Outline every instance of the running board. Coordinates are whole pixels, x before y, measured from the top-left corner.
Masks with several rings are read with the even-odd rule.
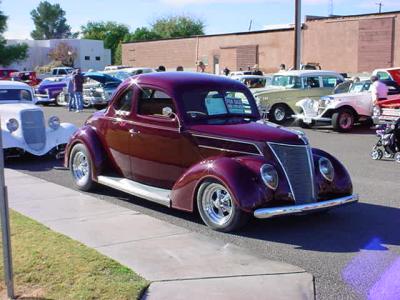
[[[106,176],[98,176],[97,181],[101,184],[127,193],[165,206],[170,207],[171,200],[170,199],[170,190],[163,189],[142,184],[125,178]]]

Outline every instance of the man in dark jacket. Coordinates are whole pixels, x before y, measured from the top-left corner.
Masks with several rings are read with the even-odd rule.
[[[80,69],[78,69],[73,77],[74,89],[74,93],[76,109],[77,109],[76,112],[81,112],[83,109],[83,97],[82,92],[83,94],[83,88],[84,78],[82,74]]]

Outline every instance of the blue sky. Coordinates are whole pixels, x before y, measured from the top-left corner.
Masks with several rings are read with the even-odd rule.
[[[111,20],[126,24],[132,29],[141,26],[146,26],[159,17],[178,14],[184,14],[200,18],[206,25],[206,34],[224,33],[228,32],[247,31],[251,20],[253,20],[253,30],[261,30],[265,25],[284,24],[293,23],[294,7],[294,0],[110,0],[65,0],[58,1],[50,0],[51,3],[59,3],[66,12],[67,19],[74,31],[78,31],[80,26],[90,21]],[[29,12],[38,5],[41,0],[1,0],[0,9],[9,16],[8,25],[8,30],[5,34],[6,38],[29,38],[33,25]],[[376,12],[378,8],[376,4],[380,0],[333,0],[334,6],[334,14],[356,14]],[[302,15],[327,15],[329,11],[329,0],[302,0]],[[382,0],[384,11],[400,10],[400,0]]]

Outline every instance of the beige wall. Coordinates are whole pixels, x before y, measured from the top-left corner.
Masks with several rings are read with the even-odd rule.
[[[205,72],[214,73],[214,57],[218,57],[221,72],[226,65],[232,71],[258,63],[261,70],[268,73],[277,72],[279,64],[283,63],[288,67],[293,66],[294,30],[283,30],[196,37],[192,38],[124,44],[123,48],[123,64],[134,66],[141,66],[156,67],[163,64],[170,69],[174,69],[180,64],[187,70],[196,70],[196,61],[200,59],[209,63]],[[381,67],[400,66],[400,13],[353,17],[330,18],[306,22],[302,33],[303,37],[302,58],[302,63],[313,62],[321,63],[322,68],[351,73],[369,71]]]

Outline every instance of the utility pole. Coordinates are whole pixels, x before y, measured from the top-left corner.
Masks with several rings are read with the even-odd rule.
[[[329,9],[328,14],[331,16],[335,15],[334,14],[334,0],[329,0]]]
[[[302,28],[301,19],[301,0],[295,0],[295,34],[294,55],[294,68],[295,70],[299,70],[301,65],[301,26]]]
[[[251,31],[252,27],[253,20],[251,18],[248,31]]]
[[[382,7],[383,5],[382,1],[375,4],[379,7],[379,13],[383,12],[382,11]]]
[[[13,274],[12,257],[11,252],[10,229],[9,217],[8,198],[7,187],[5,186],[4,165],[4,157],[2,141],[2,133],[0,133],[0,213],[2,234],[3,256],[4,272],[5,278],[5,282],[7,289],[7,295],[9,299],[14,299],[15,297],[14,291]]]

